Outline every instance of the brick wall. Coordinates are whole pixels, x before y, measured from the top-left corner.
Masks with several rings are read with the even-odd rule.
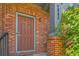
[[[51,56],[64,56],[64,37],[62,36],[49,36],[47,44],[47,50],[48,48],[47,52],[48,50],[48,55]]]
[[[2,19],[3,15],[2,17],[3,13],[2,15],[2,5],[0,5],[0,33],[1,33],[3,28],[2,27],[2,23],[3,23]]]
[[[28,14],[34,16],[36,16],[36,53],[46,52],[46,48],[47,50],[46,45],[47,40],[49,29],[49,16],[46,12],[41,9],[42,8],[33,4],[0,4],[0,31],[1,33],[3,29],[4,32],[8,32],[9,34],[9,42],[8,47],[9,45],[9,54],[15,55],[17,54],[15,54],[16,52],[16,12],[23,13],[24,14]],[[23,53],[19,54],[16,55],[19,55],[26,55]],[[39,18],[40,19],[41,16],[41,22],[40,22]],[[41,23],[42,24],[42,28],[41,25]],[[42,29],[42,31],[40,30]],[[41,26],[41,29],[40,28]]]

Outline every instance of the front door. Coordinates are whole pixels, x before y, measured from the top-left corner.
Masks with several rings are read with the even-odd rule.
[[[18,51],[23,52],[23,51],[26,52],[30,51],[34,51],[34,47],[35,49],[34,45],[35,41],[34,43],[34,18],[22,15],[18,15],[18,33],[17,46],[18,44],[17,49]]]

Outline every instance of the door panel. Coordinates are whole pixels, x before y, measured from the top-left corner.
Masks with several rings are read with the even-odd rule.
[[[18,16],[18,34],[19,32],[18,37],[18,50],[21,51],[34,50],[34,19],[23,16]]]

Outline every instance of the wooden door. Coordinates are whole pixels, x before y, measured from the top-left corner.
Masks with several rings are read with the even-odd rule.
[[[29,17],[23,16],[18,16],[18,34],[19,32],[18,37],[18,50],[21,51],[27,51],[34,50],[34,19]]]

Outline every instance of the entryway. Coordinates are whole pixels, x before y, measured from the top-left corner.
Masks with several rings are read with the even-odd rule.
[[[26,52],[34,52],[35,50],[36,44],[35,40],[36,42],[35,37],[36,37],[35,34],[35,20],[36,20],[34,16],[32,16],[20,13],[16,13],[16,53],[19,53],[23,52],[21,53]]]

